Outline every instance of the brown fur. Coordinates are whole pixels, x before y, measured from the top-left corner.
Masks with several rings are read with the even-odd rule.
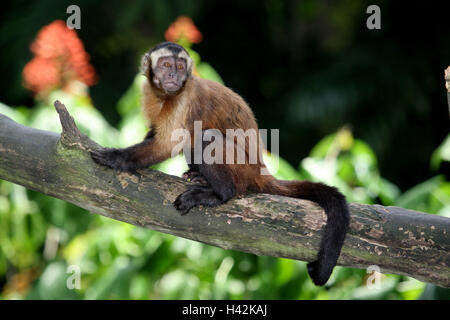
[[[143,88],[143,112],[152,129],[156,130],[155,138],[159,149],[157,152],[168,157],[172,149],[178,142],[170,140],[173,130],[180,128],[187,129],[194,138],[194,121],[202,121],[202,130],[219,129],[225,137],[226,129],[254,129],[257,133],[258,127],[253,112],[242,98],[230,89],[216,82],[193,76],[187,80],[181,92],[175,96],[165,96],[149,81],[145,82]],[[257,164],[248,164],[249,143],[247,138],[245,146],[240,146],[245,149],[246,159],[246,164],[230,164],[222,168],[230,171],[237,190],[237,194],[241,194],[247,191],[263,191],[274,181],[274,177],[261,175],[260,171],[265,165],[261,161],[259,146],[255,147],[258,153]],[[156,152],[153,147],[146,152]],[[224,147],[224,162],[226,158],[226,151]],[[238,153],[235,146],[235,158]]]

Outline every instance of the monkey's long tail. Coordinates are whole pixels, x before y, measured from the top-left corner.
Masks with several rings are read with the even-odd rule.
[[[337,261],[348,229],[349,221],[349,212],[347,203],[344,196],[335,188],[321,183],[316,183],[305,181],[288,181],[280,180],[270,177],[263,192],[313,201],[320,205],[325,211],[327,215],[327,221],[321,242],[317,260],[307,264],[308,273],[316,285],[324,285],[328,280]]]

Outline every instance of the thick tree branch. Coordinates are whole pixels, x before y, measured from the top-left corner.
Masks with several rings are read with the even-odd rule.
[[[178,194],[185,190],[187,182],[151,169],[139,170],[137,175],[122,173],[97,165],[91,160],[88,151],[100,147],[95,143],[80,133],[64,106],[56,101],[55,106],[60,116],[63,130],[61,135],[20,125],[0,114],[0,178],[69,202],[95,213],[136,225],[228,249],[238,250],[263,255],[310,261],[315,260],[326,218],[321,208],[312,202],[265,194],[257,194],[231,200],[227,204],[214,208],[201,207],[192,209],[188,215],[182,216],[175,210],[172,204]],[[338,264],[345,267],[365,268],[370,265],[378,265],[382,272],[406,275],[445,287],[450,287],[450,219],[399,208],[374,205],[350,204],[351,224]]]

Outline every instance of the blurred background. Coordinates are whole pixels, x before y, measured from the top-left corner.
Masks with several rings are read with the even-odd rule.
[[[60,132],[59,120],[51,104],[56,98],[64,102],[82,130],[103,146],[123,147],[137,142],[145,136],[146,128],[140,113],[139,88],[143,78],[139,73],[140,57],[151,47],[164,40],[176,41],[186,47],[194,59],[196,74],[225,84],[242,96],[252,107],[261,129],[280,128],[280,164],[275,176],[285,179],[309,179],[335,185],[353,202],[398,206],[450,217],[450,155],[449,112],[444,84],[444,71],[450,64],[450,30],[447,14],[450,6],[434,2],[325,0],[283,1],[185,1],[16,1],[5,2],[0,17],[0,112],[25,125]],[[103,218],[67,203],[0,180],[0,299],[449,299],[450,291],[403,276],[383,275],[379,286],[370,289],[365,285],[370,274],[363,270],[337,267],[326,287],[315,287],[307,275],[306,263],[225,250]],[[67,6],[77,4],[81,10],[81,30],[66,29]],[[381,30],[368,30],[366,7],[376,3],[381,9]],[[180,175],[186,167],[183,159],[175,158],[154,167],[166,173]],[[66,284],[73,264],[81,269],[80,288],[69,289]],[[270,168],[278,156],[268,153],[265,158]]]

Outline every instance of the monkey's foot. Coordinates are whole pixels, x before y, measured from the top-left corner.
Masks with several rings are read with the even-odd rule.
[[[183,174],[183,178],[188,181],[204,185],[207,185],[208,183],[206,179],[204,178],[202,174],[196,171],[190,169],[184,173]]]
[[[177,210],[181,212],[181,215],[184,215],[189,212],[190,209],[199,204],[201,204],[204,192],[207,191],[207,192],[211,190],[208,186],[194,185],[190,185],[187,190],[179,195],[174,202],[174,205]]]
[[[201,205],[212,207],[219,205],[223,203],[215,193],[211,187],[202,185],[190,185],[187,190],[178,196],[174,202],[174,205],[177,210],[181,212],[181,215],[184,215],[190,211],[194,206]]]
[[[189,212],[189,210],[195,206],[196,205],[195,196],[192,190],[187,190],[187,191],[179,195],[173,203],[175,207],[178,211],[180,211],[181,215],[184,215]]]

